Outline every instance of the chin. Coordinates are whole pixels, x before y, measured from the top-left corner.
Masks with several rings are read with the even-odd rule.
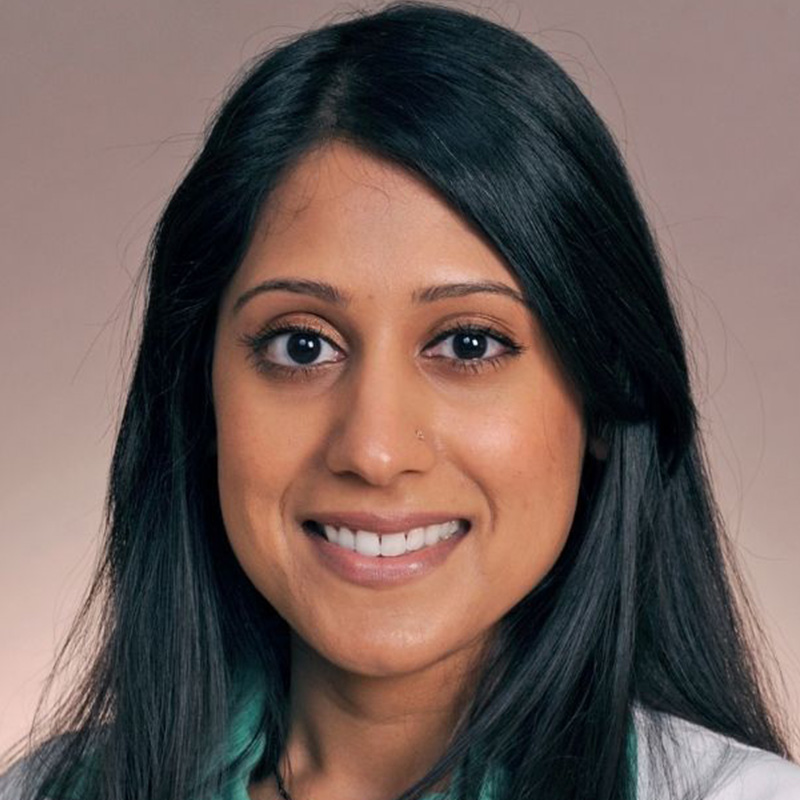
[[[326,660],[337,668],[355,675],[374,678],[385,678],[421,672],[437,665],[459,661],[471,652],[470,644],[463,641],[449,641],[446,637],[437,635],[435,630],[424,630],[424,637],[405,635],[397,631],[392,635],[378,635],[371,639],[365,636],[345,641],[338,635],[333,642],[322,642],[317,638],[317,644],[306,642],[314,651],[317,656]]]
[[[435,655],[409,652],[409,649],[401,648],[397,651],[387,652],[384,648],[381,652],[369,653],[361,653],[357,659],[347,658],[337,659],[336,666],[352,674],[367,678],[388,678],[422,671],[438,662],[441,658],[442,654]]]

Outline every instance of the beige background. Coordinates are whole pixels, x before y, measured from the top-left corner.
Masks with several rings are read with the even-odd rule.
[[[96,549],[105,482],[125,368],[123,339],[132,281],[157,214],[199,143],[198,134],[232,75],[269,43],[361,5],[327,0],[198,0],[76,1],[0,0],[0,243],[0,336],[2,448],[0,456],[0,751],[24,731],[54,652],[85,586]],[[705,422],[719,498],[786,677],[792,720],[800,722],[800,546],[796,521],[800,512],[800,427],[797,422],[800,274],[797,263],[800,241],[800,0],[519,0],[515,2],[468,4],[528,35],[566,66],[615,130],[661,242],[681,301],[695,355],[698,398]]]

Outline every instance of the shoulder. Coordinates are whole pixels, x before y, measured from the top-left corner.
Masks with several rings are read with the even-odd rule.
[[[32,757],[27,757],[17,761],[8,768],[4,773],[0,774],[0,800],[19,800],[23,795],[23,787],[33,765],[33,761]]]
[[[21,795],[22,785],[28,769],[28,759],[23,759],[15,763],[6,771],[0,775],[0,800],[17,800]]]
[[[662,788],[669,783],[678,789],[678,796],[688,793],[711,800],[800,800],[800,766],[775,754],[749,746],[700,726],[674,716],[661,714],[636,707],[634,713],[637,738],[638,780],[637,800],[658,800],[668,797]]]
[[[69,733],[50,740],[38,747],[35,752],[14,762],[7,770],[0,775],[0,800],[20,800],[23,796],[23,789],[27,788],[25,785],[33,772],[38,770],[43,765],[57,757],[70,738]]]

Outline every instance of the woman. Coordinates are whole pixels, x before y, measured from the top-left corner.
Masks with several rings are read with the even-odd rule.
[[[733,598],[738,585],[709,489],[681,335],[651,234],[611,136],[579,90],[551,59],[523,37],[476,16],[435,5],[403,3],[302,35],[264,56],[225,102],[197,159],[169,202],[153,238],[143,331],[111,470],[104,560],[70,644],[78,644],[95,603],[102,610],[100,646],[83,682],[63,706],[45,746],[7,773],[0,797],[121,798],[463,799],[727,797],[800,798],[800,775],[765,695],[747,620]]]

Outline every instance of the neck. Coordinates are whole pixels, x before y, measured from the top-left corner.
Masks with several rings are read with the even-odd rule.
[[[468,677],[479,656],[481,643],[412,673],[374,676],[349,672],[329,662],[293,634],[288,740],[280,766],[284,784],[295,800],[323,796],[330,799],[360,797],[366,800],[381,800],[398,795],[423,776],[444,752],[470,697],[471,682]],[[448,782],[445,777],[434,789],[443,790]]]

